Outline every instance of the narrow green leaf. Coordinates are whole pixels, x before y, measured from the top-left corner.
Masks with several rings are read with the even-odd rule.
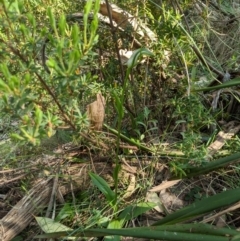
[[[9,136],[11,136],[11,138],[13,138],[17,140],[23,141],[25,139],[23,137],[15,133],[13,133]]]
[[[36,21],[34,15],[31,13],[27,13],[27,17],[29,21],[35,30],[36,26]]]
[[[5,78],[7,78],[11,77],[11,75],[8,68],[7,64],[3,63],[4,64],[0,64],[0,69]]]
[[[84,29],[83,33],[84,31],[83,37],[84,35],[84,49],[87,49],[88,45],[87,37],[88,23],[88,16],[90,12],[92,5],[92,0],[88,0],[87,2],[86,0],[86,3],[84,7],[84,14],[83,19]]]
[[[117,187],[118,183],[118,176],[121,169],[121,165],[119,164],[117,164],[114,169],[113,172],[113,176],[115,187]]]
[[[124,113],[123,102],[122,104],[121,100],[118,95],[115,91],[111,92],[113,93],[114,105],[117,112],[120,118],[123,118],[124,117]]]
[[[149,50],[145,48],[142,48],[135,50],[132,55],[127,62],[128,69],[129,68],[131,69],[138,64],[138,60],[140,56],[141,57],[143,55],[149,56],[153,56],[154,54]]]
[[[6,94],[7,93],[11,93],[12,92],[8,85],[1,79],[0,80],[0,90],[4,92]]]
[[[74,231],[74,236],[83,237],[99,237],[109,235],[117,235],[131,237],[151,239],[159,240],[180,241],[197,241],[201,240],[206,241],[224,241],[235,240],[239,241],[239,239],[234,239],[234,237],[238,235],[238,231],[225,228],[218,228],[214,226],[206,224],[184,224],[180,225],[166,225],[155,227],[143,227],[135,228],[113,229],[89,229],[81,231],[78,230]],[[59,232],[59,233],[39,235],[34,238],[56,238],[66,236],[67,232]]]
[[[157,222],[152,225],[156,226],[159,225],[174,224],[185,221],[197,216],[202,215],[217,209],[220,208],[233,204],[240,200],[240,195],[235,195],[239,193],[240,193],[240,188],[237,189],[229,190],[215,195],[194,203],[175,212],[169,215]]]
[[[47,12],[50,22],[50,24],[53,29],[55,33],[57,33],[56,22],[56,21],[51,8],[49,7],[47,8]]]
[[[39,107],[40,106],[36,106],[35,115],[35,121],[36,125],[40,125],[42,122],[43,117],[43,113]]]
[[[240,160],[240,153],[235,153],[235,154],[212,161],[204,164],[204,165],[200,167],[190,168],[186,171],[187,173],[186,177],[188,178],[192,177],[197,176],[208,173],[215,170],[219,168],[221,168],[232,163]]]
[[[223,83],[215,86],[203,88],[198,89],[194,89],[193,91],[198,92],[205,91],[218,90],[220,89],[232,87],[240,85],[240,78],[237,78],[233,79],[229,81]]]
[[[24,80],[24,84],[27,85],[29,84],[31,80],[31,76],[30,73],[26,73],[25,76]]]
[[[66,19],[65,15],[61,15],[60,19],[59,20],[58,24],[60,31],[61,36],[65,36],[66,24]]]
[[[79,37],[80,35],[79,30],[79,26],[76,24],[75,23],[72,29],[71,36],[73,45],[76,47],[77,47],[80,42],[80,37]]]
[[[93,19],[91,23],[90,30],[91,30],[89,43],[88,44],[90,48],[94,43],[96,32],[98,28],[98,19]]]
[[[88,0],[85,5],[84,10],[84,16],[85,14],[88,15],[89,14],[92,7],[92,0]]]
[[[95,0],[94,11],[94,17],[97,17],[98,19],[97,13],[99,12],[100,6],[100,0]]]

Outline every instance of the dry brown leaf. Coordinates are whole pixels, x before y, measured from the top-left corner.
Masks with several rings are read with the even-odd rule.
[[[127,198],[131,197],[134,192],[136,188],[136,179],[135,175],[129,174],[129,184],[127,189],[124,195],[123,194],[123,199],[127,199]]]
[[[99,94],[98,92],[97,96],[97,100],[93,102],[87,106],[87,115],[90,121],[90,128],[94,130],[100,130],[102,129],[105,113],[105,103],[106,105],[105,99],[100,92]]]
[[[168,181],[163,181],[160,185],[156,186],[149,190],[151,192],[160,192],[160,191],[165,189],[168,188],[172,187],[173,186],[179,182],[180,181],[182,180],[180,179],[176,180]]]
[[[240,125],[234,127],[230,127],[226,132],[221,131],[217,134],[216,139],[208,148],[210,156],[214,154],[223,147],[226,141],[231,139],[232,137],[238,133],[240,129]]]
[[[227,218],[225,214],[223,215],[218,218],[217,217],[216,223],[216,227],[221,228],[222,227],[226,227],[227,225],[226,221],[227,219]]]
[[[181,208],[185,206],[184,201],[179,198],[175,195],[165,190],[162,190],[160,193],[159,198],[160,196],[160,200],[163,205],[168,211],[172,210],[176,210]]]

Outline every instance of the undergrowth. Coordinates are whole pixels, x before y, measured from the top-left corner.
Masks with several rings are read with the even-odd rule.
[[[14,168],[22,173],[19,189],[13,196],[18,200],[36,184],[34,179],[58,178],[64,182],[70,182],[71,176],[76,175],[75,164],[82,164],[81,169],[77,175],[84,176],[82,171],[87,166],[91,166],[86,170],[89,184],[85,189],[77,192],[72,190],[61,204],[54,199],[55,206],[51,211],[51,215],[44,215],[43,211],[36,219],[39,226],[45,233],[40,238],[71,237],[79,236],[93,237],[97,240],[104,236],[104,240],[120,240],[120,236],[130,236],[165,240],[164,233],[168,232],[170,238],[166,240],[176,240],[172,232],[174,227],[182,239],[226,240],[230,236],[235,240],[239,240],[237,232],[230,217],[226,212],[225,229],[213,231],[212,226],[201,225],[195,229],[194,223],[189,223],[194,217],[197,223],[202,221],[201,216],[228,206],[238,201],[233,189],[239,190],[238,178],[239,174],[239,136],[237,130],[230,138],[223,137],[224,144],[217,147],[216,140],[220,132],[231,133],[239,124],[239,73],[237,15],[233,4],[213,1],[184,1],[180,3],[173,1],[157,3],[153,1],[119,1],[115,3],[133,16],[127,19],[139,19],[139,29],[119,22],[114,25],[111,21],[117,21],[113,13],[108,23],[97,14],[109,11],[108,1],[69,2],[65,1],[11,1],[1,0],[0,5],[0,103],[0,132],[1,174],[11,173]],[[169,189],[181,205],[173,211],[159,196],[151,193],[150,187],[159,185],[162,181],[182,179],[176,188]],[[94,102],[100,92],[106,99],[103,130],[95,131],[90,128],[92,121],[87,112],[90,103]],[[112,166],[106,175],[97,162]],[[24,240],[29,235],[21,234],[14,240]],[[154,222],[147,219],[148,215],[158,217]],[[2,185],[3,192],[8,192],[9,188]],[[59,237],[55,231],[64,231]],[[219,25],[220,17],[225,24]],[[224,196],[225,190],[228,194],[227,200]],[[153,226],[149,228],[143,220]],[[229,165],[228,169],[218,169]],[[160,219],[156,212],[162,213]],[[192,233],[188,230],[197,230]]]

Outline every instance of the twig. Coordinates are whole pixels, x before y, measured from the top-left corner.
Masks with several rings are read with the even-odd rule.
[[[48,217],[49,219],[51,211],[53,207],[54,203],[56,200],[56,196],[58,185],[59,174],[60,168],[60,163],[58,163],[58,169],[53,182],[53,186],[50,199],[46,213],[45,217]]]
[[[117,57],[119,62],[121,73],[121,81],[123,85],[124,79],[125,77],[122,63],[120,54],[118,46],[116,34],[114,28],[112,16],[109,2],[107,1],[109,0],[105,0],[107,8],[109,20],[110,20],[110,24],[113,40],[115,46],[116,54],[117,52]]]

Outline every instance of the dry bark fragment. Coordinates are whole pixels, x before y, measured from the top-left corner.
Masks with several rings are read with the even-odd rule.
[[[105,99],[100,92],[99,94],[98,92],[97,96],[97,100],[93,102],[87,106],[87,115],[90,121],[90,128],[96,130],[100,130],[102,129],[105,113],[105,103],[106,105]]]

